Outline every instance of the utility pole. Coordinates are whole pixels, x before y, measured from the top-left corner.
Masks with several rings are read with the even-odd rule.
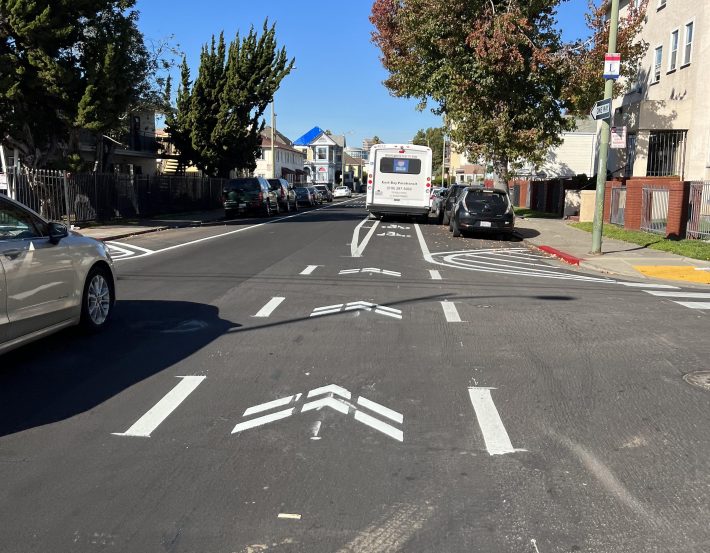
[[[441,177],[441,184],[444,188],[444,180],[446,149],[446,117],[444,114],[443,122],[444,124],[442,130],[442,140],[443,144],[442,151],[442,156]]]
[[[275,145],[274,143],[275,131],[275,115],[274,100],[272,97],[271,110],[271,153],[272,169],[272,173],[271,178],[277,178],[276,173]]]
[[[592,254],[601,254],[605,192],[610,132],[612,112],[609,119],[602,119],[601,136],[597,177],[595,207],[592,236]],[[612,0],[608,47],[608,54],[616,53],[619,15],[619,0]],[[604,99],[612,99],[614,79],[608,78],[605,82],[605,90]]]

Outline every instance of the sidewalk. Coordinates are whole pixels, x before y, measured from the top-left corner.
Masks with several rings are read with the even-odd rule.
[[[109,240],[117,240],[131,236],[149,233],[174,228],[179,228],[199,226],[212,223],[224,222],[224,209],[211,210],[170,215],[148,219],[139,219],[134,221],[111,224],[92,226],[84,228],[80,226],[74,229],[82,235],[104,241]]]
[[[565,221],[558,219],[521,218],[516,220],[516,230],[526,243],[583,269],[588,269],[614,276],[618,276],[640,281],[651,279],[660,279],[677,284],[681,281],[696,285],[710,285],[710,263],[648,248],[634,244],[604,237],[602,243],[602,255],[590,255],[592,234],[569,226]]]

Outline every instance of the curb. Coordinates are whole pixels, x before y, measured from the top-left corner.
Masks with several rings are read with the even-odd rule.
[[[564,261],[569,264],[579,266],[584,260],[575,256],[566,253],[546,245],[542,245],[538,246],[533,246],[539,250],[554,256]]]

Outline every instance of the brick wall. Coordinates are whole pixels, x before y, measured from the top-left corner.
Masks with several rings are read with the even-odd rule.
[[[666,231],[666,237],[681,238],[685,237],[688,212],[689,191],[690,187],[688,182],[681,181],[676,178],[652,177],[633,177],[626,182],[626,203],[624,215],[624,227],[633,230],[639,230],[642,222],[643,194],[643,187],[666,188],[669,192],[668,217]],[[618,181],[607,182],[605,193],[604,221],[609,223],[611,200],[611,189],[623,185]]]

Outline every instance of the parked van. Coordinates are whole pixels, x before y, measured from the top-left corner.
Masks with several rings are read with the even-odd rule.
[[[432,151],[429,147],[415,145],[377,144],[370,149],[369,170],[366,198],[366,207],[372,216],[377,217],[388,214],[419,216],[425,221],[428,217],[431,185]]]

